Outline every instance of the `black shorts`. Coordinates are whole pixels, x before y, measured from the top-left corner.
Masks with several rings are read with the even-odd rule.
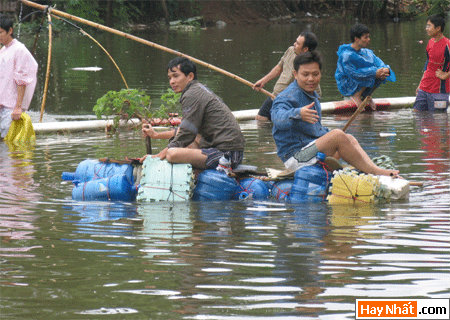
[[[225,155],[231,160],[231,166],[233,169],[241,163],[243,158],[243,151],[221,151],[217,149],[213,148],[209,148],[207,149],[201,149],[202,153],[203,154],[207,156],[206,165],[206,169],[216,169],[219,164],[219,161],[222,156]]]
[[[271,110],[273,102],[273,101],[269,96],[264,102],[260,108],[258,112],[258,115],[266,117],[270,120],[271,120]]]

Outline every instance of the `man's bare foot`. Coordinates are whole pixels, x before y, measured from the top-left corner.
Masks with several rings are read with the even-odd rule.
[[[375,103],[371,97],[369,100],[369,104],[368,104],[373,111],[376,111],[377,108]]]
[[[402,178],[399,175],[399,170],[394,170],[378,168],[377,172],[374,174],[378,175],[381,175],[390,176],[394,178]]]

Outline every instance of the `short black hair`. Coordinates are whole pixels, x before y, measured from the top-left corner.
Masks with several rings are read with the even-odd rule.
[[[302,64],[307,64],[315,62],[319,64],[319,68],[321,71],[322,67],[322,60],[321,56],[319,52],[315,50],[311,51],[310,51],[297,55],[294,60],[294,69],[297,73],[299,68]]]
[[[312,51],[315,50],[318,44],[318,42],[317,38],[315,34],[309,31],[304,31],[299,35],[302,36],[303,36],[305,40],[303,46],[308,48],[308,51]]]
[[[350,32],[350,38],[351,42],[355,42],[355,38],[361,38],[364,34],[368,34],[370,33],[369,29],[366,25],[359,23],[357,23],[351,27]]]
[[[13,23],[14,25],[13,19],[5,15],[0,15],[0,28],[6,30],[4,31],[9,32],[10,29],[13,28]]]
[[[196,80],[197,79],[196,66],[190,59],[183,57],[178,57],[169,61],[167,68],[167,70],[173,71],[173,68],[178,67],[182,73],[188,76],[191,71],[194,75],[194,80]]]
[[[436,27],[434,28],[441,27],[440,31],[443,32],[444,32],[445,24],[445,17],[439,14],[434,14],[436,15],[432,15],[427,18],[427,23],[428,21],[430,22]]]

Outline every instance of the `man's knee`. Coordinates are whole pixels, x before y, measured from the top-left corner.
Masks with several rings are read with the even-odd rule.
[[[175,160],[177,152],[177,148],[169,148],[167,151],[166,155],[166,159],[167,161],[172,163]]]
[[[327,133],[335,137],[345,138],[346,134],[347,135],[343,130],[339,129],[334,129],[328,132],[330,133]]]

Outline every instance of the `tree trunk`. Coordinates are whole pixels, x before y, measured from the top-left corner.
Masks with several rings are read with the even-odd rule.
[[[170,24],[169,15],[166,3],[166,0],[161,0],[161,4],[163,9],[164,14],[165,22],[167,26]]]

